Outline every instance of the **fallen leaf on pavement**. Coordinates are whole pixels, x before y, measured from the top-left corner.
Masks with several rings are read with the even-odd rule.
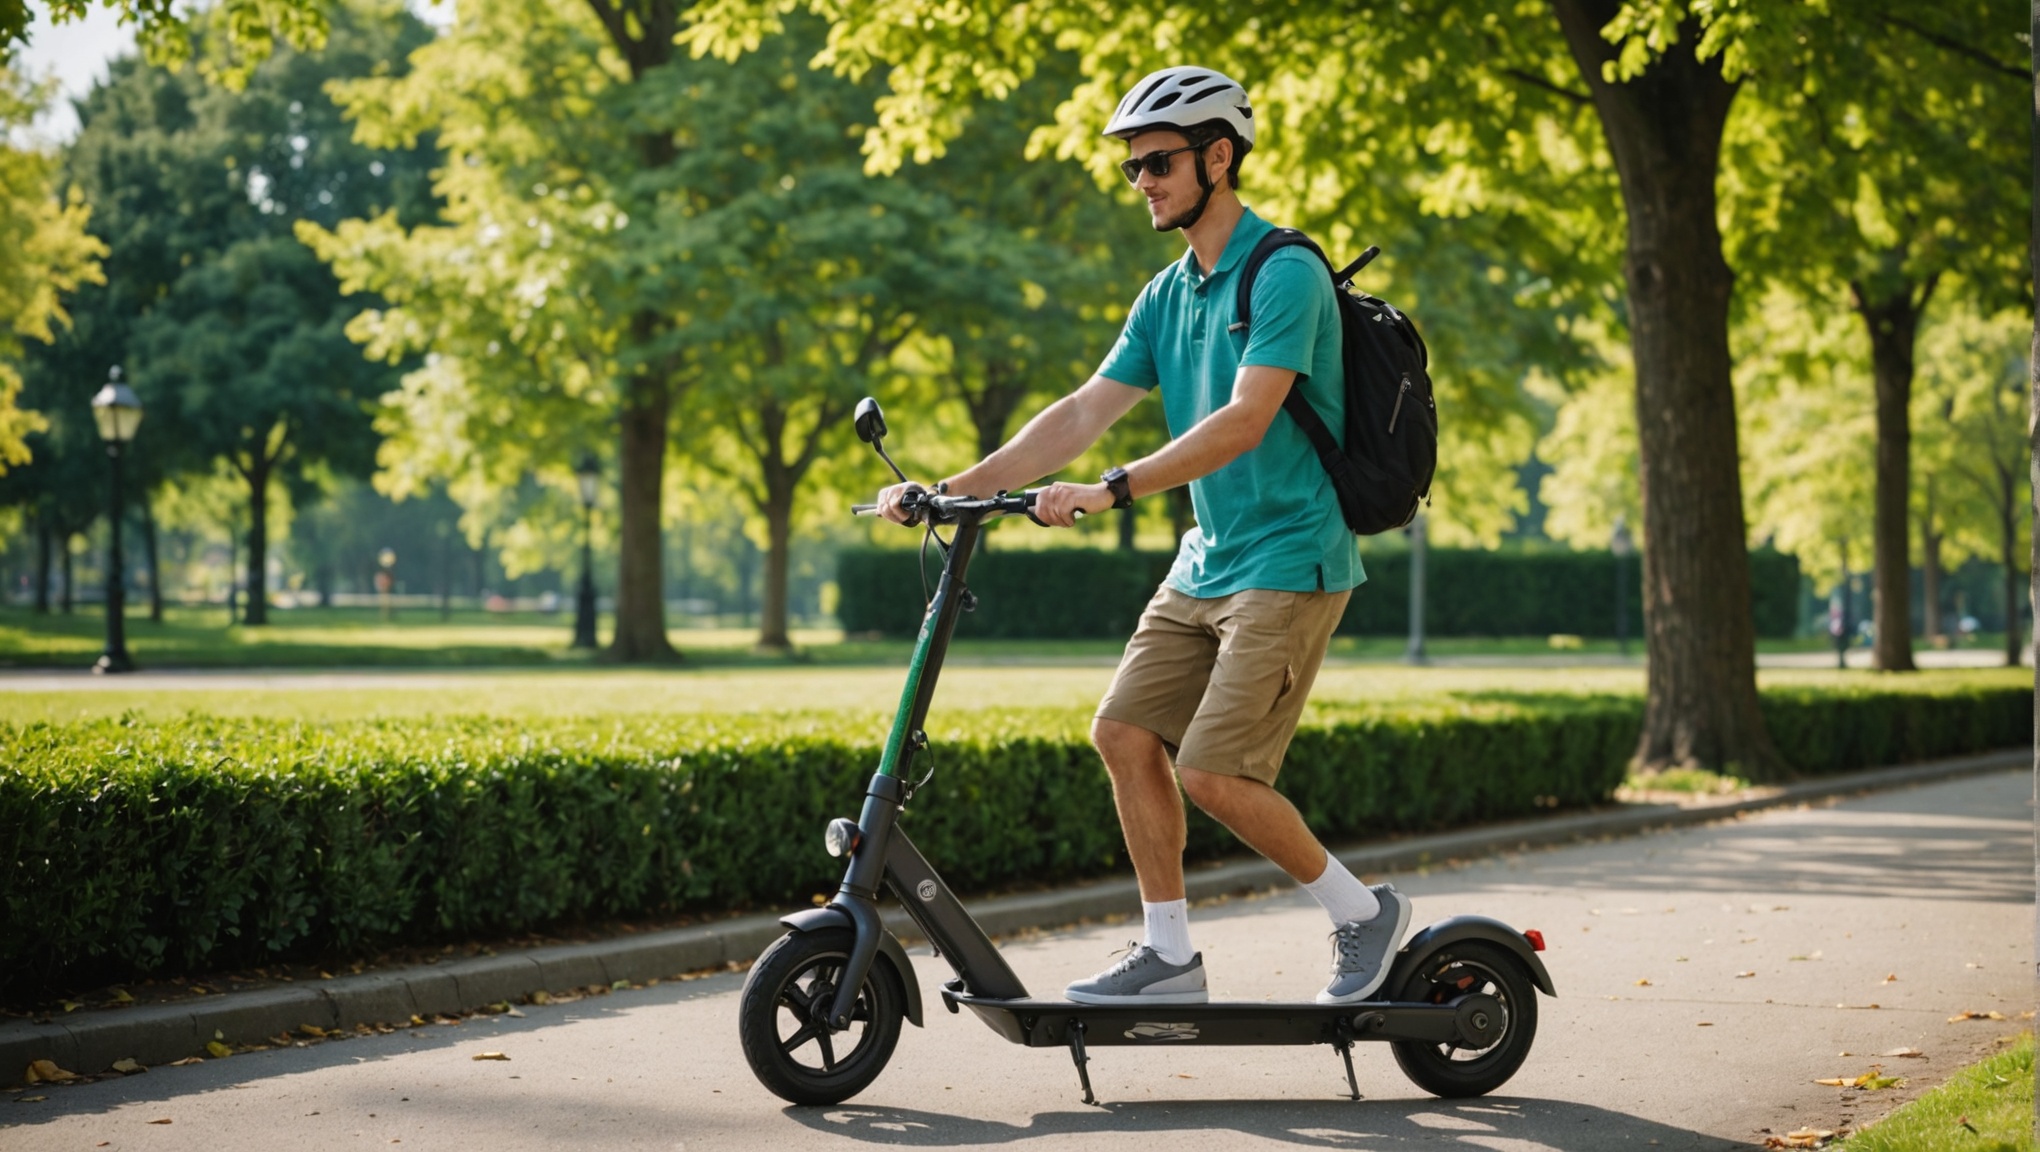
[[[1881,983],[1886,984],[1895,983],[1899,978],[1893,973],[1886,976]]]
[[[168,1125],[173,1123],[173,1118],[165,1117],[148,1121],[147,1123],[153,1125]]]
[[[1652,986],[1652,982],[1647,978],[1641,978],[1635,981],[1635,986],[1644,987]]]
[[[47,1100],[47,1096],[39,1095],[34,1096],[18,1097],[16,1103],[26,1103],[43,1102]]]
[[[522,1018],[526,1015],[514,1006],[507,1009],[505,1014],[512,1017]]]
[[[475,1055],[470,1058],[475,1061],[508,1061],[511,1059],[504,1052],[486,1051]]]
[[[123,989],[116,989],[113,994],[113,998],[116,1002],[123,1003],[133,1003],[135,999],[130,993]]]
[[[1702,1027],[1709,1027],[1714,1026],[1712,1021],[1701,1021],[1695,1026]]]
[[[302,1024],[299,1029],[302,1034],[317,1038],[323,1038],[329,1034],[326,1030],[318,1026],[309,1024]]]
[[[552,997],[545,991],[541,990],[531,994],[529,998],[529,1002],[535,1005],[548,1005],[552,1003]]]
[[[208,1042],[205,1046],[207,1052],[216,1058],[226,1058],[232,1054],[232,1050],[225,1044],[217,1040]]]
[[[172,1062],[169,1066],[174,1067],[180,1067],[201,1064],[204,1062],[204,1058],[196,1056],[190,1056]]]
[[[1741,971],[1736,974],[1736,978],[1740,979],[1745,978],[1753,978],[1757,973],[1753,970],[1748,971]]]
[[[1850,1086],[1851,1082],[1849,1079],[1837,1077],[1838,1078],[1821,1078],[1814,1081],[1815,1083],[1828,1086],[1841,1087],[1845,1087]]]
[[[1802,955],[1793,955],[1787,958],[1791,961],[1817,961],[1823,958],[1821,950],[1816,950],[1808,954]]]
[[[1985,1019],[2002,1021],[2006,1018],[2002,1013],[1994,1010],[1985,1012],[1966,1010],[1947,1019],[1951,1023],[1969,1020],[1978,1020]]]
[[[146,1067],[141,1065],[132,1058],[124,1058],[114,1062],[111,1066],[111,1070],[126,1075],[139,1073],[147,1071]]]
[[[1781,1136],[1773,1135],[1766,1138],[1764,1147],[1774,1149],[1796,1149],[1819,1148],[1834,1139],[1835,1133],[1830,1130],[1800,1129]]]
[[[1882,1055],[1886,1057],[1919,1058],[1924,1058],[1924,1053],[1916,1048],[1908,1047],[1901,1047],[1886,1051]]]
[[[59,1002],[65,1013],[69,1013],[74,1011],[83,1006],[78,1002],[67,1000],[63,1000]]]
[[[63,1082],[76,1079],[77,1075],[61,1068],[51,1060],[41,1059],[30,1062],[24,1080],[31,1085],[40,1082]]]

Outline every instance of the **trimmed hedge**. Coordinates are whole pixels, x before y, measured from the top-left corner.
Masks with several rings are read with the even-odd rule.
[[[840,871],[820,846],[824,821],[854,811],[884,735],[872,718],[810,715],[737,720],[525,722],[502,718],[312,724],[193,717],[153,727],[128,720],[0,727],[8,764],[0,786],[0,994],[371,948],[380,943],[527,930],[565,921],[797,903],[833,888]],[[1642,710],[1636,697],[1551,696],[1447,701],[1417,709],[1315,708],[1294,742],[1280,785],[1317,832],[1334,841],[1513,817],[1605,801],[1622,778]],[[935,731],[935,779],[905,818],[916,841],[961,890],[1056,881],[1114,870],[1123,856],[1108,780],[1086,741],[1083,710],[972,715],[972,734]],[[1999,688],[1971,690],[1776,691],[1765,694],[1765,713],[1791,762],[1808,773],[2026,743],[2033,723],[2029,692]],[[1193,817],[1189,851],[1200,858],[1239,850],[1222,828]]]
[[[1541,636],[1559,633],[1598,637],[1614,636],[1615,558],[1608,552],[1506,552],[1431,548],[1427,555],[1427,631],[1436,636]],[[959,619],[958,636],[993,638],[1123,638],[1130,635],[1143,607],[1169,571],[1174,554],[1076,549],[989,552],[973,559],[970,584],[980,601],[979,610]],[[918,633],[923,607],[914,551],[851,548],[838,554],[839,620],[847,632],[909,637]],[[1338,632],[1355,635],[1402,635],[1408,632],[1409,552],[1374,550],[1363,559],[1369,581],[1354,595]],[[1764,549],[1749,554],[1757,635],[1787,639],[1795,633],[1801,588],[1797,558]],[[1642,635],[1640,558],[1626,561],[1629,634]]]

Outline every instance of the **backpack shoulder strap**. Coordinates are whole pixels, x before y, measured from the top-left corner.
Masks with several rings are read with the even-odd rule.
[[[1276,252],[1287,247],[1306,247],[1320,259],[1330,275],[1330,266],[1322,251],[1305,233],[1292,228],[1276,227],[1263,237],[1243,263],[1237,293],[1236,307],[1238,319],[1227,331],[1245,331],[1250,327],[1252,291],[1262,265]],[[1304,396],[1299,383],[1293,383],[1282,404],[1305,434],[1319,458],[1329,466],[1340,450],[1334,435]]]
[[[1262,237],[1242,264],[1236,302],[1237,322],[1228,327],[1229,332],[1247,331],[1251,321],[1251,297],[1253,288],[1261,268],[1268,258],[1281,249],[1294,246],[1307,247],[1325,263],[1329,274],[1330,266],[1321,249],[1304,233],[1293,228],[1277,227]]]

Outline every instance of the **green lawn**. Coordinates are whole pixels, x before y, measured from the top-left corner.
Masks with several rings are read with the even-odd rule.
[[[271,624],[256,628],[227,624],[224,608],[171,606],[159,625],[131,611],[127,629],[129,651],[144,669],[215,668],[377,668],[575,667],[600,663],[598,654],[570,649],[571,614],[495,613],[461,608],[444,621],[435,609],[407,608],[388,621],[374,608],[273,609]],[[670,635],[686,662],[722,666],[804,663],[844,665],[903,663],[910,646],[907,640],[847,640],[836,627],[795,629],[793,654],[758,652],[754,628],[675,628]],[[88,668],[104,647],[104,620],[96,604],[70,614],[36,614],[20,607],[0,607],[0,668]],[[1555,648],[1550,637],[1446,637],[1429,640],[1427,650],[1435,657],[1616,656],[1613,640],[1590,639]],[[1122,640],[959,641],[953,652],[958,659],[1041,659],[1113,662],[1123,648]],[[1333,641],[1333,660],[1399,661],[1406,647],[1404,637],[1338,637]],[[1760,652],[1826,651],[1821,637],[1759,642]],[[1641,660],[1641,642],[1631,641],[1628,656]]]
[[[889,715],[899,699],[905,661],[903,650],[862,664],[706,665],[697,661],[654,670],[568,665],[548,669],[392,670],[364,674],[267,670],[199,672],[143,688],[79,673],[77,681],[40,678],[34,685],[0,679],[0,721],[73,720],[131,712],[161,720],[199,711],[215,715],[343,719],[461,714],[544,717],[830,711]],[[1423,667],[1335,660],[1322,669],[1311,696],[1315,708],[1376,702],[1593,694],[1640,694],[1644,672],[1635,667]],[[980,708],[1090,708],[1103,693],[1114,669],[1110,656],[1023,654],[984,642],[959,645],[957,656],[942,674],[934,707],[940,715]],[[1904,684],[1924,689],[1953,684],[2030,684],[2030,672],[2018,669],[1938,670],[1905,678]],[[1758,677],[1763,685],[1869,684],[1869,673],[1820,670],[1765,670]]]
[[[2035,1147],[2034,1112],[2034,1036],[2027,1032],[2010,1048],[1958,1072],[1945,1083],[1870,1126],[1831,1146],[1831,1152],[2031,1152]]]

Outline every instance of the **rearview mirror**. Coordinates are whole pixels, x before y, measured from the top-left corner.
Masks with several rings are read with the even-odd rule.
[[[867,443],[875,443],[882,440],[887,434],[888,429],[883,414],[877,401],[871,397],[864,397],[856,406],[854,414],[854,423],[857,434],[861,440]]]

